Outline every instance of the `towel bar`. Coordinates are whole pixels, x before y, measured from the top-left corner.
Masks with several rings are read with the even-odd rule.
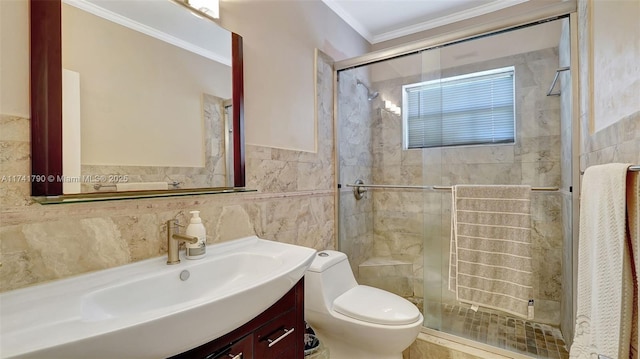
[[[630,167],[629,165],[628,171],[633,172],[640,172],[640,165],[631,165]],[[583,175],[584,175],[584,171],[580,171],[580,174]]]
[[[365,184],[362,183],[358,184],[347,184],[344,186],[354,188],[360,187],[369,188],[377,188],[400,189],[412,189],[435,190],[451,190],[452,186],[428,186],[406,185],[387,185]],[[557,191],[560,189],[557,187],[531,187],[532,191]]]
[[[557,191],[560,189],[557,187],[531,187],[531,191]],[[451,190],[452,188],[452,186],[433,186],[433,189],[436,190]]]
[[[570,70],[570,67],[563,67],[556,70],[556,73],[548,92],[547,91],[547,96],[559,96],[561,95],[560,91],[556,92],[553,92],[553,90],[555,86],[559,76],[560,72]]]
[[[363,183],[359,178],[354,184],[347,184],[344,186],[348,187],[353,188],[354,195],[357,199],[361,199],[366,191],[366,188],[405,189],[428,190],[450,190],[453,188],[450,186],[428,186],[406,185],[382,185],[370,184],[368,185]],[[534,191],[548,191],[550,192],[557,191],[560,189],[557,187],[532,187],[531,190]]]

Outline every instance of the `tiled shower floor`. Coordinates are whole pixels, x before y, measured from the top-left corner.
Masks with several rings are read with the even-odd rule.
[[[536,358],[569,358],[566,346],[559,329],[549,325],[532,322],[500,314],[472,310],[461,306],[444,304],[442,314],[442,331],[447,333],[523,354]]]

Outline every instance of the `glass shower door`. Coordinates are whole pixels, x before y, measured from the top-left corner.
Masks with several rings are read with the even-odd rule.
[[[408,150],[404,149],[402,113],[402,86],[409,82],[423,81],[423,56],[418,53],[338,72],[338,129],[339,181],[341,185],[339,199],[339,248],[348,255],[354,273],[359,283],[383,289],[404,297],[423,309],[423,250],[425,229],[425,209],[434,197],[430,191],[418,188],[405,188],[409,186],[419,187],[430,184],[424,178],[422,150]],[[380,186],[367,188],[361,200],[354,197],[352,185],[356,180],[361,180],[364,184]]]
[[[563,294],[571,285],[571,275],[562,271],[571,265],[571,254],[563,254],[571,244],[570,212],[571,154],[562,148],[571,148],[571,114],[563,114],[570,105],[570,81],[563,78],[561,96],[548,96],[549,87],[558,68],[563,64],[560,54],[568,43],[561,43],[561,38],[567,38],[568,19],[560,19],[490,36],[483,37],[438,48],[439,79],[444,84],[464,84],[472,94],[473,88],[500,71],[512,71],[513,100],[512,104],[513,122],[512,140],[503,140],[503,132],[495,129],[509,121],[501,121],[502,112],[498,111],[504,92],[497,83],[455,104],[455,97],[440,92],[442,118],[441,146],[423,149],[423,176],[426,183],[445,187],[432,195],[438,199],[425,201],[432,206],[433,212],[425,215],[424,271],[425,327],[523,354],[545,357],[562,357],[566,350],[559,326],[571,313],[570,307],[563,303]],[[451,192],[444,188],[459,184],[494,185],[527,185],[548,190],[531,191],[531,250],[533,298],[535,302],[535,317],[530,320],[485,307],[477,308],[458,300],[450,285]],[[490,127],[483,127],[475,120],[481,116],[475,100],[486,96],[485,103],[492,101],[498,104],[489,106],[493,117]],[[471,118],[469,134],[474,136],[486,131],[495,131],[491,136],[493,143],[480,144],[476,138],[467,136],[466,128],[450,126],[459,117]],[[423,51],[424,64],[435,62],[435,53]],[[460,139],[453,139],[447,131],[456,133]]]

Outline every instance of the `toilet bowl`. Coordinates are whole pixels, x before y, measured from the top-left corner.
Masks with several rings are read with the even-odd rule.
[[[401,359],[403,350],[410,346],[417,336],[423,323],[423,317],[415,305],[403,298],[389,292],[357,283],[345,254],[337,251],[325,250],[317,254],[305,275],[305,318],[321,341],[329,348],[331,359]]]

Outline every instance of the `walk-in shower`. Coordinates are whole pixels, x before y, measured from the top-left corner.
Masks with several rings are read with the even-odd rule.
[[[406,51],[383,58],[368,56],[337,66],[337,135],[339,171],[339,249],[347,254],[359,282],[393,292],[414,302],[423,311],[425,332],[450,336],[533,357],[560,358],[567,354],[566,342],[572,338],[573,310],[573,247],[572,212],[573,194],[572,93],[569,16],[459,41],[455,40],[411,52]],[[477,307],[461,302],[449,288],[452,187],[459,184],[500,185],[531,185],[531,252],[534,319],[522,318],[494,308]],[[546,95],[555,76],[557,83],[551,97]],[[387,110],[390,103],[397,111]]]

